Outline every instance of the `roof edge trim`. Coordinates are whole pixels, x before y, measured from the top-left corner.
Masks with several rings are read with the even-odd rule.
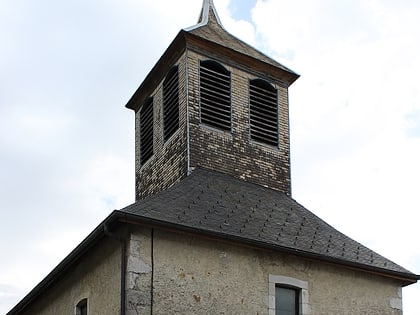
[[[338,258],[330,258],[317,254],[282,246],[272,244],[272,245],[262,242],[229,234],[206,230],[203,230],[199,228],[183,225],[146,217],[139,215],[125,212],[124,210],[115,210],[116,214],[120,222],[124,223],[153,225],[157,227],[171,229],[187,233],[193,233],[225,240],[242,243],[242,244],[270,250],[279,251],[288,254],[295,255],[323,262],[345,266],[348,268],[359,270],[375,274],[380,274],[385,277],[396,279],[404,282],[404,286],[416,283],[420,279],[420,275],[389,270],[377,267],[369,266],[359,263],[354,263],[342,260]]]
[[[106,218],[79,244],[48,274],[5,315],[18,315],[32,303],[35,299],[52,285],[54,285],[59,278],[63,276],[68,269],[74,264],[93,246],[103,237],[105,236],[104,229],[105,225],[111,226],[117,222],[121,212],[115,210]]]

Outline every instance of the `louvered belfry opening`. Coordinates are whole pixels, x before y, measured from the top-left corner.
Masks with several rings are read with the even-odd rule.
[[[143,165],[152,157],[153,153],[153,98],[149,97],[144,103],[140,110],[140,164]]]
[[[178,66],[174,66],[169,72],[166,77],[163,83],[163,135],[165,143],[178,129],[179,127],[179,87],[178,70]]]
[[[200,61],[200,105],[201,123],[226,131],[231,131],[231,73],[220,64],[214,61],[208,60],[206,61]]]
[[[271,84],[264,80],[260,79],[255,79],[250,81],[250,133],[251,139],[259,142],[273,146],[278,146],[278,100],[277,91]]]

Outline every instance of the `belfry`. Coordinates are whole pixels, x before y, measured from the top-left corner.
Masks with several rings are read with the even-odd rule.
[[[288,87],[298,78],[297,74],[230,34],[223,28],[212,1],[204,1],[198,24],[180,31],[128,103],[127,107],[136,111],[136,196],[137,200],[166,189],[186,176],[199,167],[223,173],[241,179],[290,194],[291,190],[290,175],[290,152],[288,106]]]
[[[333,228],[291,197],[288,87],[298,78],[297,74],[229,33],[222,25],[212,0],[204,0],[198,24],[180,31],[125,106],[134,111],[136,135],[136,202],[112,213],[11,311],[7,315],[102,314],[106,315],[169,314],[197,315],[204,314],[315,315],[358,314],[402,315],[402,287],[415,283],[420,277],[373,251]]]

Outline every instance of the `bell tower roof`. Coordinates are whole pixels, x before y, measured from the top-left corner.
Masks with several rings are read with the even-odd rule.
[[[213,0],[203,0],[203,6],[199,17],[198,22],[196,25],[183,29],[186,31],[191,31],[195,29],[206,25],[209,23],[214,23],[224,29],[224,28],[219,17],[217,13],[217,11],[214,5]]]
[[[203,0],[203,4],[198,21],[195,25],[181,30],[149,73],[143,82],[125,106],[136,111],[146,98],[153,90],[158,82],[163,79],[169,69],[186,50],[194,51],[211,55],[220,60],[227,60],[232,63],[234,63],[239,67],[249,69],[255,72],[274,78],[280,78],[285,86],[290,86],[299,76],[298,74],[228,32],[223,26],[216,10],[213,0]]]

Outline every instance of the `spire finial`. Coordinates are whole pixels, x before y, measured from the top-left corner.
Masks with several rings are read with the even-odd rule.
[[[203,0],[203,4],[199,18],[198,22],[199,23],[195,25],[184,30],[189,31],[190,31],[194,29],[208,24],[209,20],[209,18],[212,18],[212,15],[210,13],[211,10],[213,13],[213,15],[216,20],[215,22],[221,27],[224,28],[218,16],[216,9],[214,5],[213,0]]]

